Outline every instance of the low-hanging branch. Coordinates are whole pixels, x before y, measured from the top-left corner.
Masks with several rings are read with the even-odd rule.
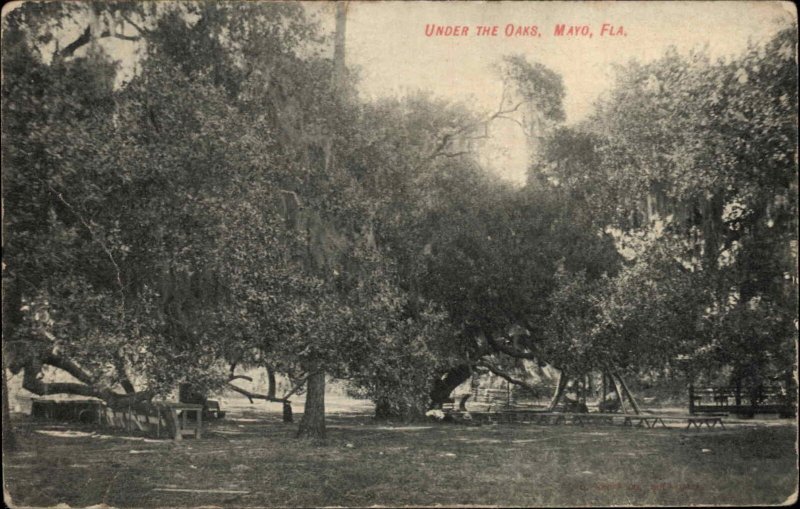
[[[69,394],[100,399],[113,407],[134,404],[149,400],[153,397],[154,393],[150,391],[145,391],[121,394],[107,387],[97,386],[89,375],[69,359],[65,359],[56,355],[49,354],[42,359],[40,364],[29,363],[24,368],[22,387],[29,392],[41,396],[57,394]],[[61,369],[74,376],[83,383],[65,382],[43,382],[39,377],[41,364],[49,365]]]
[[[259,399],[272,402],[288,403],[290,397],[296,393],[302,386],[305,380],[304,379],[297,382],[291,390],[282,397],[277,397],[250,391],[231,383],[232,380],[237,379],[245,379],[252,382],[252,378],[242,375],[233,375],[227,383],[227,388],[246,396],[253,404],[255,399]]]
[[[485,359],[477,362],[477,366],[485,367],[494,374],[506,380],[510,383],[520,386],[534,393],[538,393],[538,388],[522,380],[515,378],[511,375]]]
[[[72,360],[61,356],[52,352],[48,352],[41,355],[40,362],[57,368],[66,372],[84,384],[91,386],[95,382],[92,376]],[[25,366],[26,370],[36,372],[35,366],[31,364]]]
[[[283,402],[286,400],[278,398],[272,397],[265,394],[261,394],[249,391],[238,386],[230,382],[228,382],[226,387],[245,396],[249,399],[250,403],[254,403],[254,399],[260,399],[273,402]]]

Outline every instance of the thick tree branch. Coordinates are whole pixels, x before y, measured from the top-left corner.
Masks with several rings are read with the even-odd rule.
[[[30,392],[40,396],[44,396],[52,394],[72,394],[90,397],[96,397],[102,399],[106,399],[107,393],[88,385],[80,383],[46,383],[38,378],[39,371],[34,366],[28,365],[24,371],[22,383],[22,387]]]
[[[134,28],[142,35],[147,35],[150,31],[142,27],[135,22],[124,12],[119,12],[120,17]]]
[[[65,358],[51,352],[41,356],[41,361],[43,364],[47,364],[65,371],[84,384],[89,385],[93,385],[94,381],[93,377],[76,363],[70,359]]]
[[[114,362],[114,366],[117,372],[120,379],[120,384],[125,392],[128,394],[132,394],[136,392],[132,382],[129,378],[125,369],[125,363],[123,358],[121,354],[115,356]]]
[[[77,49],[89,43],[91,39],[91,27],[87,26],[86,28],[78,38],[71,43],[64,47],[64,49],[59,52],[58,56],[63,58],[65,57],[72,56]]]
[[[119,407],[136,404],[143,401],[150,400],[153,396],[152,390],[129,394],[119,394],[108,388],[97,387],[91,384],[63,382],[45,383],[39,377],[41,364],[30,363],[25,366],[22,384],[23,388],[36,395],[43,396],[57,394],[69,394],[87,397],[93,397],[103,400],[111,407]],[[79,367],[76,372],[76,366],[73,362],[57,356],[47,356],[44,363],[62,369],[72,374],[81,374],[81,378],[89,378]]]
[[[479,366],[484,367],[496,375],[506,380],[510,383],[523,387],[534,393],[538,393],[539,389],[536,387],[522,380],[515,378],[506,372],[502,370],[484,358],[476,364]]]
[[[73,56],[76,51],[90,42],[92,39],[91,27],[87,27],[82,34],[57,54],[58,57],[63,58]],[[141,36],[132,36],[123,34],[113,33],[109,30],[105,30],[97,37],[98,39],[110,37],[128,41],[137,41],[141,40]]]
[[[98,382],[97,378],[74,361],[51,350],[49,351],[39,351],[20,366],[23,374],[22,387],[36,395],[43,396],[57,394],[69,394],[100,399],[106,402],[111,408],[128,406],[151,400],[154,395],[153,391],[149,390],[139,392],[131,391],[126,394],[117,393],[111,387],[105,386]],[[69,374],[81,383],[67,382],[59,382],[49,383],[43,382],[41,378],[43,365],[48,365],[59,369]]]

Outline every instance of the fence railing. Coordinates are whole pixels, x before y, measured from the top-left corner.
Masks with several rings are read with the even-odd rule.
[[[795,403],[782,387],[770,386],[759,386],[753,387],[735,386],[709,387],[697,388],[690,385],[689,390],[689,414],[702,413],[727,412],[751,416],[755,414],[777,413],[783,416],[793,416],[795,412]]]

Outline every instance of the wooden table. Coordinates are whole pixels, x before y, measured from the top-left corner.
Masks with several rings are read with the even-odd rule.
[[[535,410],[518,409],[498,412],[478,412],[472,413],[473,419],[480,422],[502,422],[509,423],[520,422],[547,425],[569,424],[582,425],[586,423],[592,423],[613,424],[614,417],[623,417],[623,414],[596,413],[580,413],[550,412],[543,410]]]
[[[709,429],[714,429],[718,423],[723,430],[725,427],[721,415],[705,415],[701,416],[695,415],[684,416],[670,415],[657,415],[640,414],[636,415],[626,415],[623,424],[627,426],[633,426],[633,422],[636,421],[638,427],[643,427],[653,429],[660,423],[663,428],[667,428],[665,421],[687,421],[686,429],[694,428],[700,430],[704,424]]]
[[[198,439],[202,437],[202,421],[203,405],[173,402],[158,402],[154,404],[158,411],[158,419],[157,436],[160,436],[160,425],[162,412],[167,416],[167,420],[172,424],[173,434],[173,439],[179,441],[188,436]],[[187,419],[189,412],[194,412],[195,416],[194,420]]]
[[[714,428],[718,423],[723,430],[725,427],[721,416],[707,415],[700,416],[696,415],[687,418],[687,425],[686,429],[690,429],[693,425],[697,429],[701,429],[704,423],[708,429]]]
[[[638,415],[626,415],[623,422],[623,426],[633,426],[633,421],[637,422],[637,427],[644,427],[652,429],[656,427],[660,423],[662,427],[667,428],[663,416],[647,415],[640,414]]]
[[[523,410],[510,410],[499,412],[476,412],[472,414],[474,419],[478,422],[493,423],[507,423],[522,422],[551,425],[566,424],[580,425],[589,424],[614,424],[616,418],[621,420],[623,426],[653,429],[657,427],[668,428],[666,421],[684,421],[688,423],[686,429],[701,429],[704,425],[709,429],[714,429],[718,424],[722,429],[726,429],[722,420],[723,415],[682,415],[631,414],[611,413],[580,413],[550,412],[538,410]]]

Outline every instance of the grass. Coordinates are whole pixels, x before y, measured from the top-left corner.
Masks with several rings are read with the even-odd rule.
[[[75,508],[103,504],[119,507],[177,507],[181,506],[260,507],[454,505],[541,506],[726,504],[745,505],[785,503],[796,489],[795,426],[788,424],[740,427],[723,431],[645,430],[606,426],[546,426],[524,425],[469,426],[438,424],[399,426],[375,424],[366,415],[348,414],[330,416],[327,440],[316,442],[294,440],[295,425],[280,424],[278,414],[236,413],[212,425],[204,439],[176,443],[169,441],[144,441],[76,425],[40,424],[19,416],[15,422],[20,446],[18,451],[4,456],[4,481],[13,506],[53,506],[63,502]],[[72,436],[49,436],[40,432],[80,431]],[[166,492],[171,489],[214,490],[218,492]]]

